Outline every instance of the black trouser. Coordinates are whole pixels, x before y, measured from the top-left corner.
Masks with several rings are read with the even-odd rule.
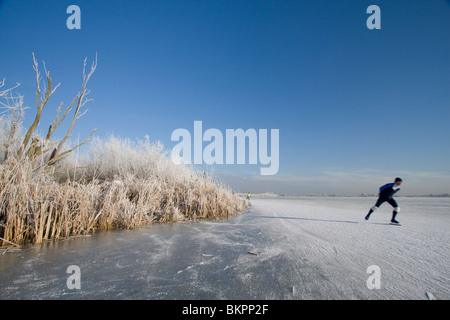
[[[395,199],[391,198],[387,198],[379,197],[375,205],[376,207],[380,207],[384,202],[388,202],[389,204],[395,208],[399,206],[398,205]]]
[[[378,208],[385,202],[387,202],[392,206],[394,207],[393,216],[392,214],[392,219],[396,219],[395,218],[398,212],[397,210],[399,210],[398,205],[395,199],[391,198],[388,198],[380,196],[377,201],[375,205],[370,210],[367,216],[369,216]]]

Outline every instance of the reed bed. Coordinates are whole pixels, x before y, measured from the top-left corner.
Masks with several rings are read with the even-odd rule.
[[[214,181],[209,175],[198,173],[192,168],[172,163],[161,150],[159,145],[152,145],[149,141],[133,144],[127,140],[121,140],[112,137],[105,141],[97,140],[90,146],[96,153],[87,152],[86,158],[80,161],[73,158],[66,159],[56,166],[36,166],[26,157],[19,160],[12,158],[0,165],[0,238],[5,246],[9,242],[20,244],[31,242],[38,244],[45,240],[66,238],[72,236],[85,235],[100,229],[124,228],[129,229],[157,222],[169,222],[202,219],[219,219],[231,217],[244,209],[246,205],[244,200],[228,188]]]

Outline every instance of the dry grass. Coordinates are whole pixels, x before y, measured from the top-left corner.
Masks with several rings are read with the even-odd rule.
[[[29,242],[39,243],[47,239],[58,239],[78,235],[85,235],[97,229],[126,228],[134,228],[154,222],[168,222],[192,219],[214,219],[231,217],[245,208],[245,201],[230,190],[213,182],[209,176],[196,174],[191,170],[190,175],[174,181],[156,175],[144,178],[131,174],[119,175],[111,179],[100,180],[96,178],[90,179],[57,181],[55,171],[49,173],[49,168],[43,167],[36,170],[29,159],[25,158],[21,161],[13,160],[0,165],[0,238],[18,244]]]
[[[55,152],[39,152],[48,145],[22,142],[28,139],[30,130],[21,130],[21,123],[24,110],[21,96],[13,96],[9,90],[0,91],[0,98],[5,111],[0,112],[0,245],[32,243],[40,243],[45,240],[56,239],[88,234],[97,229],[126,228],[134,228],[156,222],[168,222],[184,220],[228,218],[245,209],[246,204],[243,198],[239,196],[226,187],[217,183],[208,175],[196,172],[193,168],[175,164],[169,159],[161,144],[151,144],[148,138],[142,141],[133,142],[129,140],[112,137],[105,140],[94,139],[87,150],[79,157],[71,151],[75,149],[65,146],[58,149],[55,158]],[[47,139],[42,139],[36,134],[36,141],[44,141],[52,146],[60,145]],[[78,107],[75,111],[74,120],[78,117]],[[4,82],[0,82],[1,89]]]

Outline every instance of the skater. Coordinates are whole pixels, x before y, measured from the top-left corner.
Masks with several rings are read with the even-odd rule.
[[[250,199],[250,195],[252,194],[248,193],[247,194],[247,198],[246,198],[249,202]]]
[[[394,194],[399,191],[402,183],[402,179],[397,177],[394,183],[390,183],[386,184],[379,189],[379,197],[375,205],[371,208],[369,212],[364,219],[369,220],[371,214],[379,208],[384,202],[388,202],[394,208],[391,223],[398,224],[400,223],[395,219],[400,209],[395,199],[393,199]]]

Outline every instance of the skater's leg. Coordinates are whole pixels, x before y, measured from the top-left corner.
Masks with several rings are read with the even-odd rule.
[[[400,213],[400,207],[394,207],[393,213],[392,217],[391,222],[395,223],[399,223],[396,219],[396,217],[398,213],[399,211]]]
[[[369,211],[365,218],[367,220],[369,220],[371,214],[379,208],[375,205],[369,210]]]
[[[371,214],[379,208],[386,200],[381,198],[379,198],[376,203],[369,211],[365,218],[367,220],[369,220]]]
[[[398,213],[399,211],[400,213],[400,208],[397,203],[395,199],[392,198],[388,200],[388,203],[394,208],[392,216],[391,222],[397,223],[399,222],[395,219]]]

